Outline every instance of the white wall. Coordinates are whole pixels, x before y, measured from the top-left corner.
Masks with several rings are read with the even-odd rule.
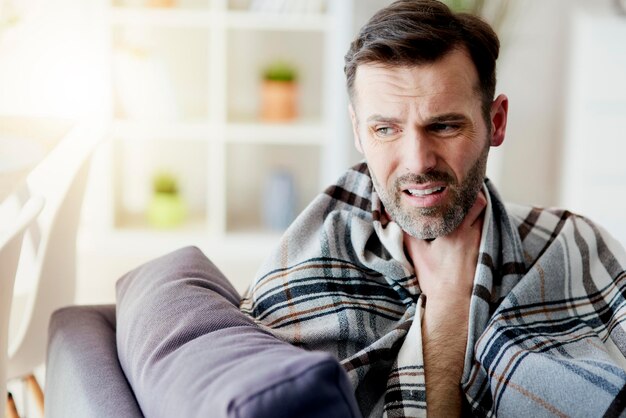
[[[505,144],[496,154],[497,183],[506,200],[543,206],[559,206],[584,215],[605,227],[622,243],[626,245],[626,169],[623,160],[626,149],[626,134],[624,127],[626,112],[626,16],[617,14],[612,0],[555,0],[540,3],[529,0],[516,0],[517,13],[499,65],[499,91],[507,93],[511,99],[510,126]]]
[[[548,3],[529,0],[516,0],[502,34],[502,48],[498,66],[498,80],[497,93],[505,93],[510,100],[508,127],[505,143],[491,154],[495,158],[490,174],[505,199],[514,202],[544,206],[554,206],[558,200],[558,192],[563,113],[567,50],[568,22],[573,4],[572,0],[552,0]]]
[[[623,125],[626,120],[626,33],[626,15],[618,16],[609,8],[590,8],[586,4],[573,15],[568,79],[564,142],[562,150],[563,162],[559,203],[576,212],[581,213],[604,226],[622,243],[626,245],[626,166],[623,161],[626,153],[626,132]]]

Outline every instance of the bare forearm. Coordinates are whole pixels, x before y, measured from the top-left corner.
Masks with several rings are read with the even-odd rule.
[[[457,298],[447,295],[439,298],[432,296],[427,299],[424,318],[423,336],[427,405],[427,412],[429,417],[436,417],[443,416],[447,417],[460,416],[462,394],[460,388],[460,383],[462,376],[467,336],[469,298],[461,297]]]

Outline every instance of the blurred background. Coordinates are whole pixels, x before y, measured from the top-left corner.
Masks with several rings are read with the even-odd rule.
[[[0,0],[0,115],[46,116],[74,120],[103,118],[109,121],[109,138],[98,147],[91,170],[79,236],[78,304],[114,302],[114,283],[123,273],[150,259],[187,244],[200,246],[242,292],[288,223],[320,191],[360,157],[352,148],[343,75],[343,56],[357,30],[377,10],[391,1],[381,0]],[[506,143],[492,151],[488,174],[507,201],[544,206],[561,206],[586,215],[610,230],[622,243],[626,243],[626,166],[622,161],[626,145],[626,16],[617,1],[609,0],[502,0],[468,1],[449,1],[455,8],[475,10],[495,25],[503,43],[498,66],[498,91],[511,99]]]

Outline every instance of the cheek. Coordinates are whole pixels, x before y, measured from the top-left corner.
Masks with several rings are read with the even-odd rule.
[[[451,157],[447,162],[454,173],[456,180],[460,183],[467,179],[469,174],[481,158],[483,158],[484,148],[472,147],[472,148],[463,150],[462,152],[455,153],[454,157]]]
[[[397,158],[394,157],[394,147],[390,144],[380,144],[372,146],[371,141],[363,140],[363,149],[365,158],[371,171],[380,185],[389,187],[392,183],[397,165]]]

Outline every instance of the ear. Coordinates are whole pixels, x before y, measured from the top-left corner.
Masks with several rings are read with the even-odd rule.
[[[358,124],[356,115],[352,104],[349,104],[349,111],[352,124],[353,133],[354,139],[354,144],[359,153],[363,154],[362,144],[358,133]]]
[[[491,146],[497,147],[501,145],[505,138],[508,110],[508,99],[505,95],[501,94],[494,101],[491,106],[490,118],[491,120]]]

